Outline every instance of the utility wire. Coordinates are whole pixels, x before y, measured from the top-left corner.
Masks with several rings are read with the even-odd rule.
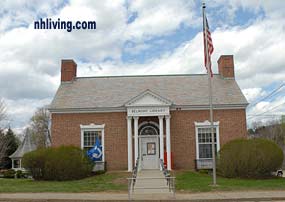
[[[250,119],[255,117],[252,116],[258,116],[262,115],[275,109],[281,106],[281,105],[285,104],[285,102],[282,103],[266,111],[259,114],[258,114],[251,116],[252,115],[247,115],[252,117],[247,118]],[[280,116],[281,116],[281,115],[280,114]]]
[[[269,117],[278,116],[282,116],[282,114],[266,114],[264,115],[248,115],[246,116],[254,117],[258,116],[263,117],[268,116]]]
[[[264,100],[270,97],[280,90],[281,88],[285,86],[285,83],[282,83],[280,86],[267,95],[259,100],[253,103],[250,103],[249,106],[252,107]]]

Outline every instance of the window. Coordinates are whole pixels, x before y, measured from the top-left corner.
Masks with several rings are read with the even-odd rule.
[[[83,148],[84,150],[88,150],[94,147],[94,146],[96,142],[97,137],[98,137],[102,145],[102,138],[101,131],[84,131],[83,134],[84,138],[82,139],[84,139]]]
[[[212,142],[211,129],[211,125],[209,121],[204,121],[206,122],[200,122],[202,123],[195,122],[196,132],[196,159],[211,159],[212,157]],[[214,122],[213,127],[214,136],[214,140],[216,152],[218,152],[220,147],[219,142],[219,122]]]
[[[212,143],[211,128],[198,128],[198,141],[199,155],[199,159],[207,159],[212,158]],[[214,128],[214,136],[216,151],[217,151],[216,131],[216,128]]]
[[[16,168],[21,168],[21,163],[19,159],[14,159],[13,162],[13,168],[18,169]]]
[[[81,148],[86,151],[87,151],[94,147],[94,146],[98,137],[102,146],[102,159],[103,163],[105,161],[104,144],[104,130],[105,124],[99,125],[93,124],[89,124],[91,125],[80,125],[81,131]]]
[[[156,153],[156,144],[154,142],[150,142],[148,143],[147,144],[147,155],[155,155]]]

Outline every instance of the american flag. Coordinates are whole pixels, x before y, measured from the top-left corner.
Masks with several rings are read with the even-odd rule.
[[[204,58],[205,66],[207,70],[208,73],[210,73],[210,76],[213,77],[213,75],[211,67],[211,54],[213,53],[214,49],[212,41],[211,34],[209,28],[208,22],[206,16],[205,17],[205,23],[207,23],[203,26],[204,38]],[[206,47],[207,45],[207,49]],[[208,54],[207,52],[208,50]]]

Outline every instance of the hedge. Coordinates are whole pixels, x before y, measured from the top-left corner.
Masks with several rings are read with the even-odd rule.
[[[219,174],[225,177],[229,177],[231,178],[235,177],[252,178],[257,178],[270,176],[272,172],[273,172],[280,168],[282,164],[283,160],[283,153],[279,146],[273,142],[266,139],[259,138],[257,139],[242,139],[234,140],[228,143],[223,146],[219,153],[217,166]]]
[[[30,171],[34,179],[39,180],[56,180],[60,181],[65,180],[72,180],[81,179],[86,177],[90,175],[93,167],[93,163],[89,160],[85,154],[80,148],[72,146],[63,146],[55,148],[49,148],[39,149],[28,153],[24,155],[23,159],[23,163],[24,167]]]

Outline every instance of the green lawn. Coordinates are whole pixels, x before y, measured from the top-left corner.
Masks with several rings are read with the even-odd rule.
[[[0,193],[7,192],[87,192],[110,191],[114,191],[127,190],[127,182],[126,178],[130,175],[126,172],[112,172],[98,175],[81,180],[69,181],[59,182],[61,181],[36,181],[29,179],[8,179],[0,178]]]
[[[187,171],[183,172],[175,172],[176,178],[176,187],[178,191],[193,192],[221,191],[249,190],[285,190],[285,178],[261,179],[232,179],[220,177],[217,177],[217,182],[218,186],[215,187],[211,186],[212,182],[212,176],[205,174],[198,173],[196,172]]]
[[[9,192],[85,192],[114,191],[120,191],[127,192],[127,182],[126,178],[130,176],[130,174],[126,172],[108,172],[102,175],[98,175],[81,180],[60,182],[56,181],[36,181],[29,179],[6,179],[0,178],[0,193]],[[174,173],[176,177],[176,187],[178,192],[196,192],[219,191],[251,190],[285,190],[285,178],[263,179],[258,180],[240,179],[230,179],[219,177],[217,178],[218,186],[216,187],[211,186],[212,178],[210,175],[189,171],[178,171]]]

